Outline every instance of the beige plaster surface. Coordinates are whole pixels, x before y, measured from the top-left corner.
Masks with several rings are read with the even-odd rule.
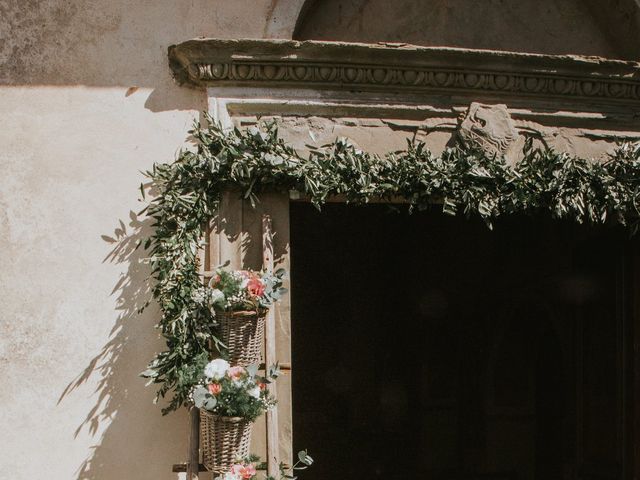
[[[206,93],[174,85],[167,63],[167,46],[195,37],[257,38],[289,35],[304,1],[291,0],[44,0],[34,1],[0,0],[0,327],[0,478],[67,480],[172,479],[171,464],[185,459],[187,418],[183,411],[164,418],[152,403],[155,390],[137,376],[162,344],[152,328],[160,316],[154,304],[141,315],[136,312],[149,297],[146,266],[136,245],[150,227],[135,214],[144,206],[137,201],[141,172],[157,161],[171,161],[182,146],[191,123],[206,106]],[[310,139],[319,144],[340,136],[352,137],[359,146],[379,152],[403,147],[407,138],[424,136],[436,151],[443,149],[456,129],[458,111],[437,111],[413,124],[395,119],[306,116],[302,119],[286,119],[285,135],[301,146]],[[558,131],[559,144],[568,145],[582,134],[573,130]],[[598,29],[589,27],[599,51],[610,52],[612,43],[597,36]],[[384,9],[376,13],[381,19],[393,16]],[[343,21],[343,29],[361,28]],[[390,29],[402,28],[402,17]],[[598,151],[611,147],[604,140]]]
[[[168,45],[202,35],[228,37],[262,36],[272,2],[257,0],[64,1],[46,0],[38,1],[0,1],[0,323],[0,478],[65,480],[86,479],[94,480],[173,479],[171,464],[184,460],[186,452],[186,416],[182,411],[164,418],[152,401],[156,390],[137,375],[162,345],[153,328],[159,313],[153,305],[140,316],[135,311],[148,299],[147,266],[139,262],[143,254],[133,248],[146,227],[137,219],[140,173],[155,161],[171,161],[183,144],[192,120],[207,106],[205,93],[174,85],[167,63]]]

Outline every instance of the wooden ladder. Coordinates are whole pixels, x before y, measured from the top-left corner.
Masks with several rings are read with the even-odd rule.
[[[186,480],[199,480],[201,472],[207,472],[206,467],[200,463],[200,413],[198,408],[192,406],[189,411],[189,431],[187,463],[174,464],[172,471],[177,473],[186,472]],[[266,412],[267,458],[267,474],[276,478],[279,471],[279,440],[277,407]],[[262,252],[263,268],[272,272],[274,266],[273,235],[271,215],[267,214],[262,214]],[[265,324],[265,356],[264,369],[276,363],[277,359],[276,352],[276,330],[274,308],[269,308]],[[201,274],[205,280],[210,274],[211,265],[206,265],[204,252],[199,252]],[[277,399],[277,391],[274,387],[271,393]],[[210,230],[206,233],[208,240],[210,237]]]

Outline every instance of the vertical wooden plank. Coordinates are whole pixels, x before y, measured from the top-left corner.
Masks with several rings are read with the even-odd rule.
[[[187,467],[186,476],[187,480],[199,480],[199,440],[200,420],[199,409],[195,407],[191,407],[189,414],[189,433],[187,459]],[[211,235],[209,225],[204,225],[203,230],[204,234],[203,243],[199,248],[197,254],[198,270],[200,274],[209,268],[207,256],[208,244]]]
[[[261,269],[263,265],[262,238],[262,216],[265,207],[269,204],[263,200],[262,194],[259,202],[253,207],[249,201],[243,201],[242,226],[242,268],[257,270]],[[264,415],[258,418],[254,424],[251,439],[251,452],[261,457],[266,462],[268,457],[267,448],[266,416]]]
[[[291,291],[292,287],[290,278],[286,277],[284,285],[289,291],[275,306],[274,310],[275,322],[276,349],[277,359],[283,367],[283,376],[277,381],[278,402],[279,448],[280,460],[290,464],[293,460],[292,402],[291,337]],[[291,270],[290,259],[290,224],[289,211],[290,205],[288,195],[274,194],[269,196],[269,211],[272,221],[274,261],[275,268],[283,268],[290,274]]]
[[[259,270],[264,267],[263,258],[263,227],[262,223],[263,219],[263,214],[269,212],[269,200],[261,195],[259,203],[254,206],[248,201],[243,201],[243,234],[242,257],[244,268]]]
[[[199,479],[199,434],[200,416],[199,409],[195,407],[192,407],[189,412],[190,422],[189,450],[187,468],[187,474],[186,476],[187,480]]]
[[[274,265],[274,261],[272,222],[271,215],[265,212],[262,216],[262,231],[263,265],[266,270],[273,270]]]
[[[240,194],[237,190],[230,190],[223,193],[217,214],[207,227],[205,235],[206,243],[201,267],[202,271],[210,271],[229,259],[231,268],[242,268],[242,239],[243,235],[242,212],[242,202]],[[190,413],[190,440],[187,473],[187,480],[192,480],[195,471],[195,479],[199,479],[199,435],[200,417],[199,410],[195,408]],[[208,103],[208,109],[213,119],[219,122],[228,129],[233,126],[226,108],[226,104],[218,99],[214,92],[208,91],[207,95]],[[209,280],[203,277],[203,281],[207,282]]]
[[[242,269],[243,224],[243,202],[239,191],[235,190],[230,190],[223,193],[222,197],[216,226],[217,230],[219,262],[223,262],[230,261],[230,268],[237,269]]]
[[[284,375],[278,379],[274,393],[278,397],[277,419],[275,423],[278,427],[277,437],[267,438],[266,415],[259,418],[255,424],[252,435],[251,451],[265,459],[274,458],[267,451],[267,444],[271,444],[271,451],[278,451],[277,460],[290,463],[292,459],[291,437],[292,433],[291,390],[290,361],[290,295],[286,295],[271,308],[274,318],[275,354],[273,362],[280,362]],[[259,269],[265,266],[263,247],[263,215],[268,214],[271,219],[272,245],[272,260],[275,268],[283,267],[289,272],[289,199],[286,194],[262,192],[259,196],[259,201],[254,207],[247,201],[243,201],[242,226],[242,262],[243,268]],[[289,279],[285,279],[285,287],[289,288]]]
[[[206,240],[204,264],[204,271],[210,271],[216,268],[220,263],[220,258],[219,245],[220,241],[219,237],[218,216],[216,215],[209,223],[206,234]]]
[[[266,417],[267,441],[267,471],[270,476],[277,477],[280,463],[278,426],[278,409],[275,408],[267,412]],[[274,257],[272,223],[271,217],[268,213],[262,215],[262,231],[263,265],[266,270],[273,270],[274,264]],[[267,316],[265,327],[265,363],[267,367],[273,364],[277,361],[276,350],[276,332],[274,307],[269,309]],[[277,399],[277,389],[273,389],[273,394]]]
[[[242,207],[242,200],[238,190],[230,190],[223,193],[217,214],[205,228],[205,245],[202,252],[199,252],[200,272],[211,271],[224,262],[228,260],[231,268],[237,269],[242,267],[243,216]],[[190,414],[190,430],[187,475],[187,480],[198,479],[199,463],[199,425],[200,421],[198,409],[191,409]],[[209,278],[203,277],[203,281],[207,282]]]
[[[275,359],[280,363],[283,374],[276,383],[276,387],[278,398],[278,459],[286,463],[291,463],[293,459],[292,439],[293,435],[292,422],[291,380],[291,295],[287,294],[273,306],[275,345]],[[268,214],[271,220],[273,268],[283,268],[290,273],[289,238],[289,199],[287,194],[275,193],[261,193],[258,208],[260,212],[260,223],[263,214]],[[287,276],[284,283],[285,288],[291,290],[291,281]]]

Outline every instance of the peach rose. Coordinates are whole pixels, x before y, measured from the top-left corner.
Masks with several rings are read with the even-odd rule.
[[[267,384],[262,382],[258,383],[258,386],[261,391],[265,390],[267,388]]]
[[[240,381],[242,378],[246,373],[246,371],[244,367],[239,366],[235,366],[230,368],[229,368],[227,373],[230,378],[235,381]]]
[[[222,387],[220,384],[212,383],[214,384],[209,384],[208,387],[209,392],[213,395],[217,395],[222,391]]]
[[[250,479],[257,474],[254,464],[250,464],[246,465],[237,464],[232,466],[231,471],[236,475],[240,476],[246,480]]]
[[[265,291],[265,287],[263,283],[259,278],[255,276],[251,276],[248,282],[247,286],[247,290],[250,294],[254,296],[259,297],[263,295]]]

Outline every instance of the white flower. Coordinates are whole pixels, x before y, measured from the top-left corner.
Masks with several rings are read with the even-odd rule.
[[[212,304],[215,304],[220,302],[224,302],[225,298],[224,294],[221,290],[217,289],[212,289],[210,292],[210,300]]]
[[[217,477],[220,478],[223,480],[241,480],[241,478],[239,474],[236,474],[232,472],[227,472],[221,477]]]
[[[259,387],[258,386],[254,386],[254,387],[250,389],[247,391],[248,395],[257,399],[259,399],[260,395],[261,392]]]
[[[206,377],[211,379],[218,380],[224,377],[230,365],[226,360],[220,359],[216,359],[206,364],[204,371]]]

